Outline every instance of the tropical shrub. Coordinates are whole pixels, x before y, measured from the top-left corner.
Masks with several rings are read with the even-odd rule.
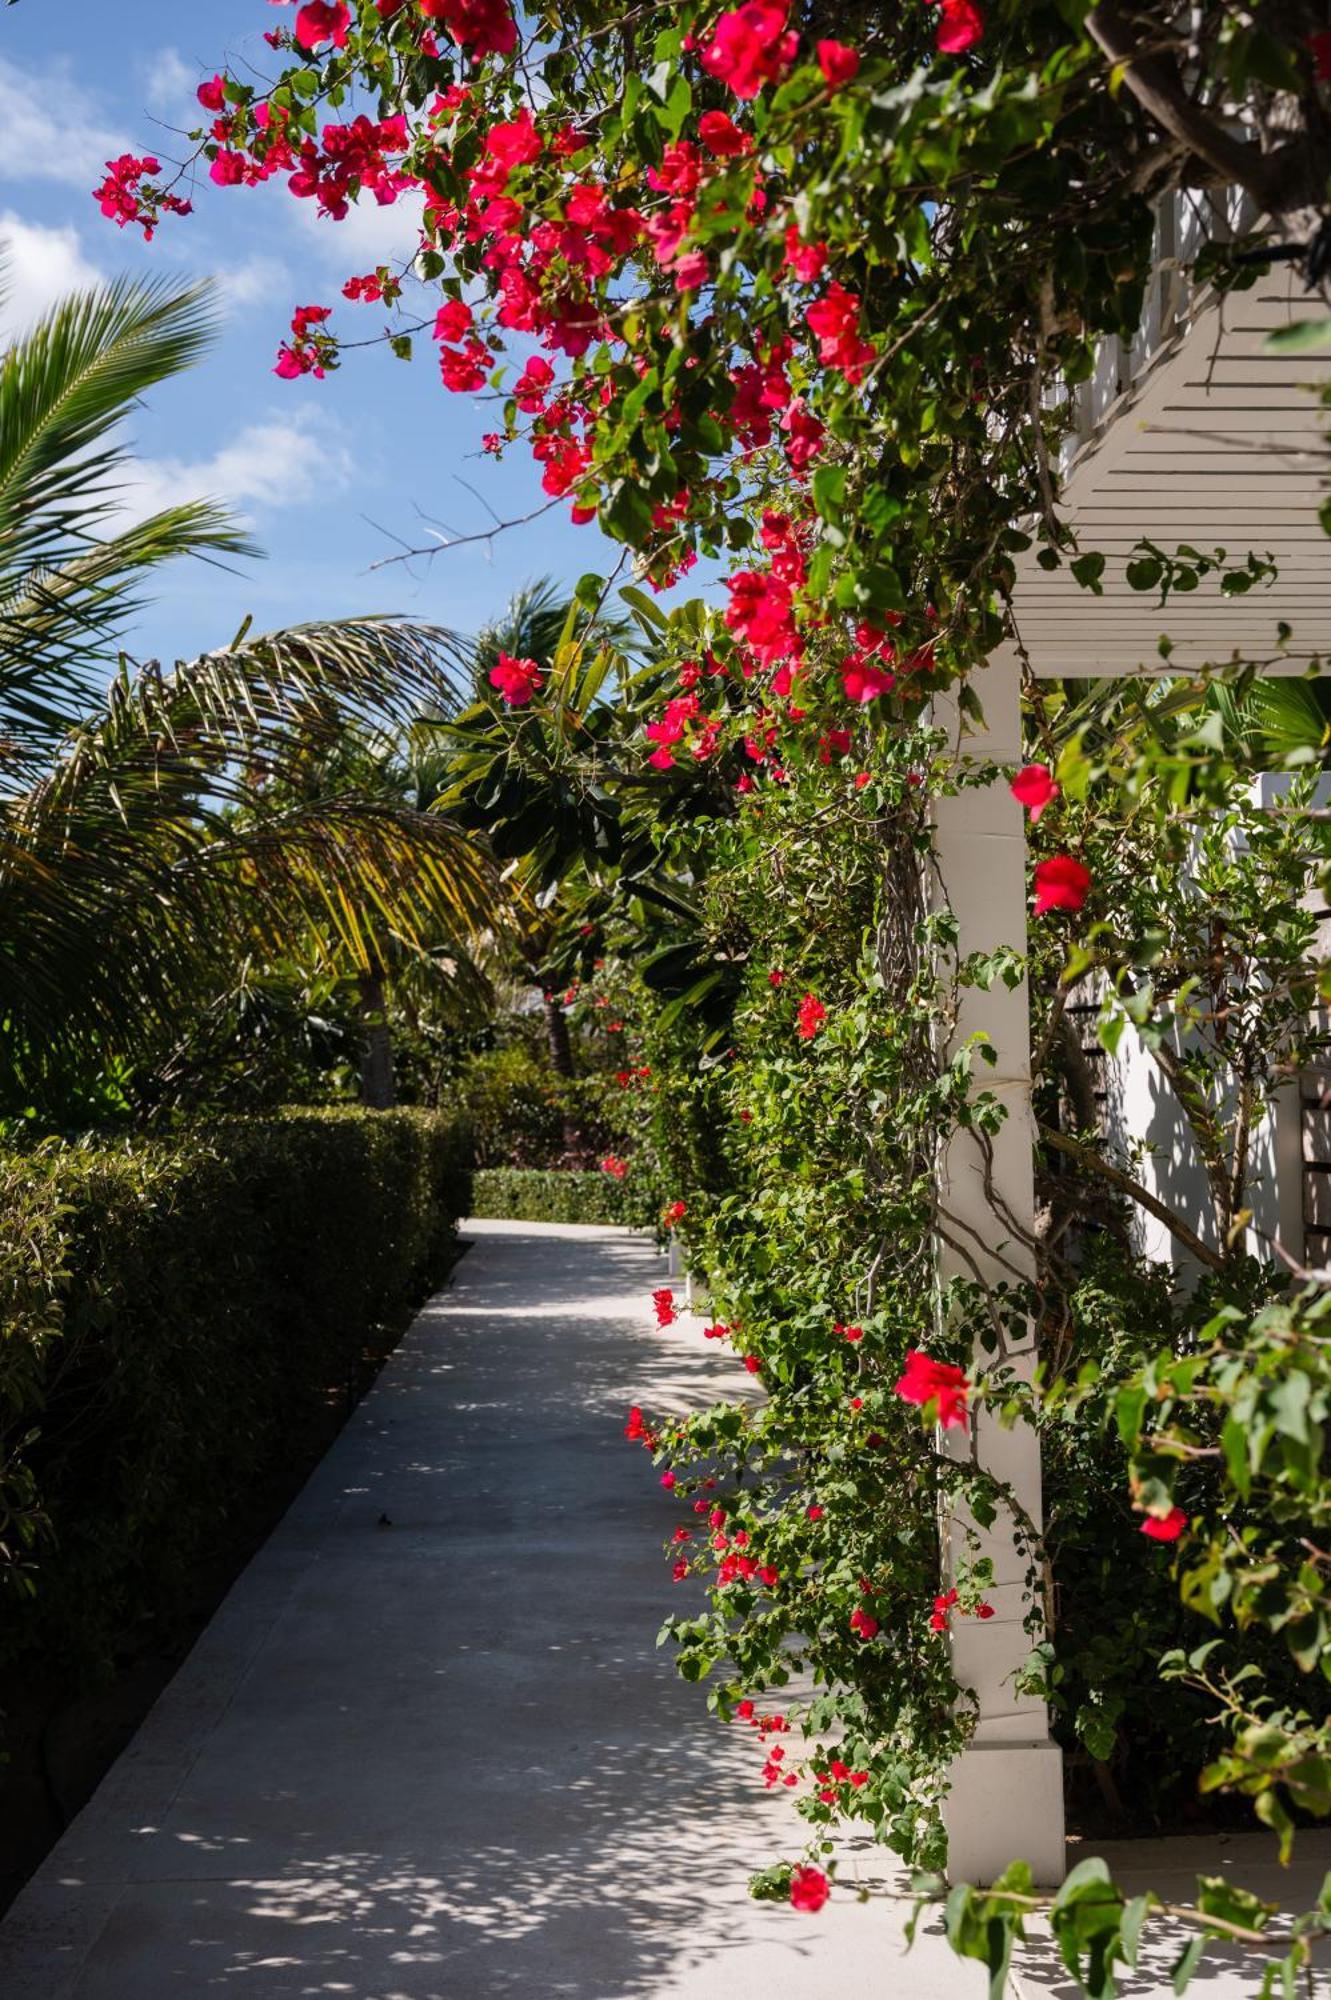
[[[478,1169],[474,1175],[473,1215],[542,1222],[646,1226],[656,1219],[651,1190],[645,1196],[637,1184],[620,1180],[604,1172],[504,1167]]]
[[[312,1110],[206,1128],[174,1138],[92,1139],[0,1154],[0,1278],[4,1333],[0,1356],[0,1498],[3,1502],[3,1663],[35,1655],[84,1672],[106,1663],[142,1620],[170,1616],[200,1552],[217,1548],[252,1484],[272,1475],[292,1439],[327,1403],[359,1394],[366,1352],[382,1345],[450,1264],[456,1219],[470,1207],[470,1145],[465,1123],[445,1113]]]

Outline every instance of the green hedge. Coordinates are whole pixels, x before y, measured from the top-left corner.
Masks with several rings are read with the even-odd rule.
[[[478,1217],[569,1223],[617,1224],[647,1227],[656,1220],[652,1193],[635,1185],[631,1176],[622,1182],[600,1171],[588,1172],[552,1169],[490,1168],[475,1171],[472,1214]]]
[[[381,1348],[450,1263],[455,1220],[471,1206],[470,1141],[464,1121],[442,1113],[346,1110],[294,1112],[218,1125],[182,1138],[101,1140],[0,1155],[0,1665],[32,1651],[75,1668],[107,1660],[139,1621],[169,1616],[201,1551],[225,1545],[227,1515],[283,1466],[302,1430],[361,1386],[367,1348]]]

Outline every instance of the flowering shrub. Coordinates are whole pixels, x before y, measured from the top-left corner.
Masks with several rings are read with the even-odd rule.
[[[627,1426],[710,1533],[671,1544],[674,1574],[708,1573],[710,1609],[672,1622],[682,1670],[764,1742],[763,1782],[789,1789],[810,1826],[811,1856],[763,1881],[805,1909],[827,1892],[826,1828],[857,1820],[925,1867],[944,1860],[938,1802],[973,1709],[951,1674],[948,1630],[985,1612],[989,1576],[972,1546],[943,1573],[938,1508],[1014,1512],[992,1475],[938,1445],[984,1406],[1040,1426],[1046,1448],[1051,1526],[1016,1523],[1033,1589],[1024,1680],[1051,1704],[1062,1740],[1109,1797],[1165,1744],[1159,1795],[1203,1767],[1208,1788],[1254,1797],[1270,1825],[1325,1806],[1326,1728],[1299,1690],[1326,1662],[1320,1303],[1243,1254],[1251,1134],[1279,1080],[1306,1057],[1319,975],[1305,892],[1326,835],[1306,789],[1278,816],[1251,805],[1253,772],[1285,757],[1245,704],[1247,685],[1032,699],[1022,768],[1005,773],[1033,828],[1032,949],[946,970],[957,927],[922,895],[932,798],[1000,775],[945,756],[927,715],[945,687],[974,716],[973,670],[1013,630],[1009,602],[1022,551],[1094,588],[1103,557],[1078,551],[1054,504],[1066,391],[1089,376],[1101,335],[1133,339],[1153,265],[1151,193],[1204,179],[1233,181],[1276,219],[1319,203],[1329,175],[1319,19],[1297,4],[1274,25],[1212,5],[1140,33],[1114,9],[960,1],[840,10],[831,41],[820,9],[772,2],[614,10],[595,0],[532,15],[528,48],[509,0],[313,1],[267,37],[285,61],[276,84],[212,77],[199,144],[214,181],[244,187],[275,177],[334,221],[357,199],[425,198],[416,272],[442,295],[419,312],[406,281],[354,287],[400,356],[425,333],[446,391],[498,399],[487,449],[529,448],[546,502],[626,545],[639,583],[663,589],[704,556],[724,562],[723,604],[664,613],[636,586],[625,593],[653,656],[644,671],[571,640],[548,679],[506,655],[490,674],[517,744],[546,746],[562,785],[559,816],[484,788],[497,847],[595,871],[619,961],[641,985],[604,1028],[624,1039],[623,1074],[650,1073],[659,1203],[684,1201],[679,1233],[713,1288],[713,1336],[730,1339],[762,1395],[682,1420],[635,1410]],[[950,1045],[960,991],[1031,981],[1043,1221],[1031,1284],[933,1286],[937,1145],[961,1125],[991,1141],[1005,1107],[984,1089],[984,1040]],[[1215,1225],[1204,1238],[1112,1156],[1066,1009],[1077,980],[1094,990],[1104,1047],[1138,1034],[1205,1162]],[[1067,1960],[1099,1992],[1141,1925],[1096,1864],[1083,1864],[1050,1912]],[[954,1903],[949,1935],[1002,1978],[1012,1935],[1036,1900],[1019,1864],[1001,1886]],[[1140,1258],[1128,1217],[1144,1208],[1207,1272],[1203,1290],[1182,1297]],[[337,314],[301,308],[278,372],[328,372],[341,338]],[[98,196],[148,229],[178,196],[135,161]],[[1261,1944],[1260,1912],[1232,1889],[1202,1889],[1195,1922]],[[815,1681],[796,1765],[780,1694],[797,1662]],[[1008,1334],[1032,1323],[1042,1366],[1033,1385],[1006,1361]],[[1288,1986],[1325,1918],[1308,1918],[1289,1952]],[[1194,1617],[1218,1621],[1223,1657],[1190,1641]],[[578,601],[599,608],[609,585],[585,577]],[[1287,761],[1317,762],[1320,728]]]

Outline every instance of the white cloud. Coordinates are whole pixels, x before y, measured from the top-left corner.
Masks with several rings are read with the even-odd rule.
[[[165,47],[155,54],[144,70],[144,87],[147,105],[155,114],[191,128],[203,124],[205,115],[198,104],[196,93],[202,77],[197,69],[185,61],[174,47]]]
[[[0,179],[53,181],[89,191],[102,176],[105,161],[128,150],[143,151],[109,123],[95,99],[75,81],[67,64],[61,64],[40,75],[0,57]]]
[[[290,303],[289,294],[292,281],[290,266],[273,257],[259,255],[214,273],[219,298],[227,309],[241,307],[263,300],[272,301],[279,322]]]
[[[136,518],[190,499],[208,498],[228,504],[245,516],[325,497],[346,488],[352,478],[356,462],[339,423],[314,406],[287,411],[269,410],[211,456],[198,459],[145,459],[134,463],[118,495],[122,508]]]
[[[72,225],[50,227],[26,221],[13,211],[0,212],[0,263],[4,268],[5,296],[0,299],[0,340],[21,332],[68,292],[97,283],[104,275],[84,254],[78,232]]]
[[[294,205],[301,231],[323,251],[339,275],[363,272],[385,263],[402,267],[418,250],[425,197],[418,191],[408,191],[391,204],[382,207],[368,195],[351,207],[346,217],[337,223],[319,214],[314,200],[297,200]]]

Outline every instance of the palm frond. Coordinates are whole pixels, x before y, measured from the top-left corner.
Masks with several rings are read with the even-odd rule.
[[[366,620],[348,626],[310,626],[261,638],[164,672],[155,666],[116,678],[104,709],[73,733],[53,769],[25,793],[0,802],[0,1059],[31,1095],[52,1063],[65,1072],[80,1050],[90,1062],[146,1052],[177,1035],[201,990],[219,990],[246,956],[280,957],[302,938],[318,957],[352,971],[445,948],[459,961],[494,918],[494,869],[482,845],[446,818],[355,791],[302,797],[298,785],[307,762],[352,721],[393,714],[440,685],[430,636],[390,621]]]
[[[251,546],[224,510],[205,502],[169,508],[134,526],[123,527],[126,442],[116,429],[147,389],[195,360],[214,330],[206,287],[122,281],[73,295],[56,306],[0,356],[0,728],[12,755],[21,756],[73,721],[91,696],[93,674],[110,656],[139,604],[134,579],[176,555],[252,553]]]

